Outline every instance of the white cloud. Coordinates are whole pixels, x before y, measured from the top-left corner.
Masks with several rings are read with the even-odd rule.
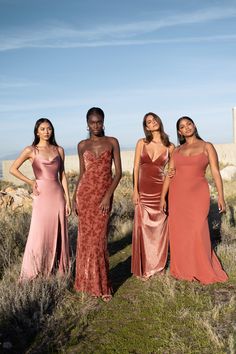
[[[149,104],[157,101],[157,97],[160,103],[164,103],[170,99],[170,97],[174,97],[176,101],[182,101],[184,96],[184,102],[194,100],[194,97],[200,97],[204,102],[205,96],[209,100],[219,97],[232,96],[232,93],[236,91],[236,83],[225,83],[220,81],[218,81],[208,85],[207,87],[196,84],[193,87],[191,84],[183,86],[177,90],[176,87],[162,86],[160,89],[156,88],[147,88],[143,89],[129,88],[120,90],[116,89],[107,91],[91,92],[90,93],[93,98],[93,102],[99,102],[103,105],[110,106],[116,105],[118,107],[125,106],[126,111],[131,102],[140,102],[140,105],[143,105],[143,100]],[[16,112],[17,114],[21,112],[30,112],[43,111],[53,109],[72,109],[77,111],[83,108],[91,105],[91,100],[86,93],[83,95],[78,94],[72,98],[63,98],[35,101],[12,101],[7,104],[0,104],[0,113],[8,113]],[[222,103],[218,102],[220,107]]]
[[[39,84],[35,82],[32,82],[28,80],[20,79],[19,80],[15,79],[14,81],[10,78],[8,78],[4,76],[0,76],[0,90],[12,89],[17,88],[15,89],[21,88],[25,88],[34,86],[38,86]]]
[[[221,8],[209,8],[206,10],[197,11],[189,13],[180,13],[176,15],[163,18],[159,18],[152,20],[129,23],[125,23],[117,25],[106,25],[87,30],[79,30],[76,28],[72,28],[64,24],[60,25],[58,23],[47,27],[42,30],[37,30],[29,28],[27,32],[20,29],[15,29],[14,33],[10,32],[1,34],[0,39],[0,51],[5,51],[14,49],[31,48],[73,48],[111,46],[137,45],[182,42],[201,41],[224,40],[235,40],[236,35],[222,35],[203,37],[190,37],[166,39],[141,39],[136,37],[153,33],[162,28],[199,24],[206,22],[213,21],[222,20],[236,17],[236,8]]]

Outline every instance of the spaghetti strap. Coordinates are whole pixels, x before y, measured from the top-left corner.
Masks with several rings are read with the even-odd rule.
[[[37,150],[36,146],[32,145],[33,150],[33,154],[31,163],[33,163],[35,158],[37,154],[36,153]]]

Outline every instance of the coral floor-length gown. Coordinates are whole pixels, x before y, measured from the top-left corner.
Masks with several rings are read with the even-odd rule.
[[[35,154],[32,166],[38,187],[39,195],[33,197],[33,208],[30,229],[25,249],[21,271],[20,280],[33,279],[39,275],[48,276],[53,270],[55,266],[62,275],[69,270],[69,247],[67,227],[67,222],[65,214],[65,199],[63,189],[58,179],[58,174],[63,163],[59,154],[55,156],[55,158],[50,161],[42,157],[35,148]]]
[[[208,216],[210,204],[210,198],[208,182],[205,177],[205,171],[209,162],[206,153],[204,152],[191,156],[184,156],[178,148],[173,155],[176,172],[170,183],[169,196],[169,225],[170,247],[170,271],[174,278],[192,281],[197,280],[202,283],[207,284],[226,281],[228,278],[211,246],[208,222]]]
[[[76,265],[75,288],[78,291],[85,292],[98,297],[111,294],[111,289],[109,279],[109,260],[107,246],[107,227],[109,214],[103,214],[99,206],[107,190],[110,186],[112,182],[111,166],[112,164],[112,152],[108,150],[103,151],[97,158],[92,151],[86,150],[83,155],[85,166],[85,171],[79,183],[76,194],[76,198],[79,222],[78,225],[78,234],[76,258]]]
[[[140,162],[138,187],[139,191],[139,202],[135,207],[135,211],[132,240],[132,268],[131,270],[134,275],[142,277],[148,277],[161,270],[165,267],[168,253],[168,232],[167,217],[164,213],[160,211],[160,198],[162,190],[164,178],[164,170],[165,166],[168,161],[168,149],[164,152],[156,159],[153,162],[149,156],[145,144],[141,154]]]

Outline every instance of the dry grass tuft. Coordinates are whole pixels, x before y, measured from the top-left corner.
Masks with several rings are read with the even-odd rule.
[[[31,215],[26,212],[17,212],[13,213],[9,211],[1,212],[0,215],[0,277],[2,277],[5,270],[14,265],[22,254],[24,248],[28,233],[30,222]]]
[[[32,342],[37,334],[42,328],[47,319],[53,312],[63,297],[68,286],[68,277],[64,277],[52,276],[46,279],[38,278],[33,281],[19,284],[18,282],[10,282],[8,277],[3,278],[0,285],[0,331],[3,340],[11,342],[13,346],[21,350],[28,346],[29,342]]]

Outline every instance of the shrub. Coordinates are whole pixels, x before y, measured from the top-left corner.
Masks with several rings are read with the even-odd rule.
[[[29,229],[31,214],[27,212],[17,211],[14,212],[5,210],[0,213],[0,277],[2,277],[4,273],[5,269],[11,267],[19,258],[23,252],[25,245]]]
[[[2,279],[0,286],[0,332],[2,336],[2,340],[5,342],[9,341],[14,347],[17,346],[18,351],[27,348],[30,342],[32,342],[37,334],[42,328],[47,319],[53,312],[58,303],[62,300],[69,282],[67,277],[51,276],[47,279],[39,278],[33,281],[20,284],[16,282],[9,282],[9,279]]]

